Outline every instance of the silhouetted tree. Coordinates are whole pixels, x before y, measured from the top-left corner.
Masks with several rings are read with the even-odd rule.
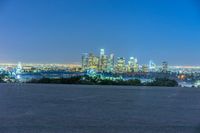
[[[176,80],[173,80],[165,78],[156,78],[158,79],[154,79],[156,80],[150,83],[145,84],[148,86],[161,86],[174,87],[178,86],[178,84]]]

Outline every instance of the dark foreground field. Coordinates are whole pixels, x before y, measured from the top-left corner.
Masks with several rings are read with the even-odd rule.
[[[128,87],[96,86],[63,85],[42,85],[20,84],[0,84],[0,133],[200,133],[200,90],[187,88],[159,88],[137,87]]]

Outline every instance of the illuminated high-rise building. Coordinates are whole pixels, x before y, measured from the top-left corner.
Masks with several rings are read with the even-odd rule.
[[[105,55],[105,50],[104,49],[100,49],[100,57],[104,55]]]
[[[134,63],[134,72],[138,72],[139,71],[139,67],[138,60],[137,58],[133,59],[135,60]]]
[[[103,71],[107,71],[108,62],[108,58],[105,54],[103,57],[102,55],[101,62],[102,62],[101,67],[102,72]]]
[[[88,58],[88,53],[84,53],[82,56],[82,69],[83,71],[87,69],[88,67],[88,62],[89,56]]]
[[[89,69],[93,69],[98,70],[99,60],[100,59],[96,56],[94,54],[90,53],[88,59],[88,67]]]
[[[118,73],[122,73],[126,72],[126,67],[125,58],[121,57],[118,57],[117,59],[117,63],[115,69],[117,70],[114,70]]]
[[[155,72],[156,70],[156,65],[151,59],[149,62],[149,68],[148,68],[150,72]]]
[[[99,70],[100,71],[106,71],[107,69],[108,58],[105,54],[105,50],[104,49],[100,49],[100,53],[99,62],[99,68],[98,66]]]
[[[131,57],[130,58],[128,62],[127,71],[130,72],[138,72],[139,71],[139,67],[137,58]]]
[[[134,65],[136,64],[135,61],[134,57],[130,57],[130,61],[129,59],[128,64],[127,71],[130,72],[134,72]]]
[[[148,71],[148,66],[146,65],[142,65],[142,72],[147,73]]]
[[[114,54],[110,54],[109,58],[108,59],[107,68],[107,72],[113,72],[114,70]]]

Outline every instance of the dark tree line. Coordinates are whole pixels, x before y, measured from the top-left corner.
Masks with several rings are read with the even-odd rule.
[[[28,83],[44,83],[61,84],[78,84],[95,85],[119,85],[136,86],[162,86],[173,87],[178,86],[178,83],[174,80],[169,79],[165,78],[161,79],[156,79],[152,82],[148,83],[140,83],[142,82],[138,79],[124,80],[117,79],[119,80],[103,79],[102,79],[98,77],[93,77],[85,76],[81,77],[82,76],[78,77],[64,78],[54,79],[44,78],[37,80],[33,80]]]
[[[3,78],[3,76],[0,76],[0,83],[4,83]]]
[[[0,83],[4,82],[3,81],[1,77],[0,79]]]
[[[145,84],[148,86],[163,86],[170,87],[174,87],[178,86],[178,84],[176,80],[173,80],[165,78],[157,78],[156,80],[150,83]]]
[[[56,79],[44,78],[38,80],[34,79],[28,83],[47,83],[62,84],[81,84],[80,80],[81,82],[81,77],[73,77],[71,78],[60,78]]]

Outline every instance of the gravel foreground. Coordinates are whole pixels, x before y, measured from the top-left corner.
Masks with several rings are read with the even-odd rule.
[[[0,84],[0,133],[200,133],[200,89],[192,88],[175,88],[153,87],[108,86],[69,85],[27,84]]]

